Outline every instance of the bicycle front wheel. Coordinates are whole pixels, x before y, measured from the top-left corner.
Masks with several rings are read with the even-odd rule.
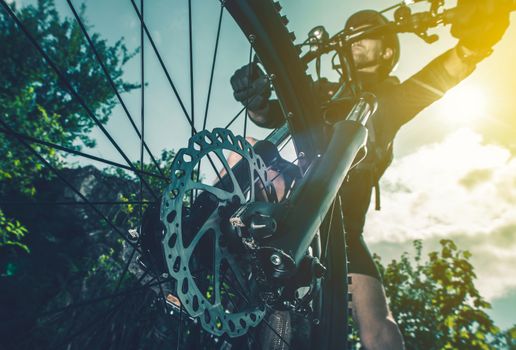
[[[15,319],[5,323],[13,337],[1,339],[10,348],[109,348],[163,346],[167,344],[179,344],[187,348],[200,342],[207,347],[221,347],[211,336],[189,337],[187,333],[200,334],[199,327],[181,328],[188,318],[182,307],[174,310],[175,281],[170,280],[164,263],[166,257],[156,257],[149,247],[161,242],[146,242],[140,231],[147,206],[158,205],[171,176],[169,172],[173,151],[187,144],[191,136],[216,127],[259,139],[267,137],[267,133],[251,124],[244,108],[233,101],[228,79],[235,69],[252,61],[256,54],[270,78],[296,147],[295,155],[303,151],[307,164],[322,148],[320,114],[305,70],[278,4],[268,0],[188,1],[171,4],[164,1],[91,3],[81,12],[75,1],[42,2],[41,7],[19,12],[12,3],[2,0],[2,23],[12,35],[9,40],[23,42],[34,59],[25,61],[12,54],[10,66],[23,71],[36,61],[46,80],[29,83],[38,107],[30,112],[45,110],[44,116],[67,114],[46,126],[44,118],[29,118],[23,125],[15,114],[2,113],[2,146],[25,161],[24,165],[48,169],[51,180],[42,179],[36,186],[38,195],[27,199],[21,191],[1,203],[5,213],[24,222],[31,233],[27,243],[33,252],[17,265],[24,268],[3,284],[14,297],[13,312]],[[134,57],[120,70],[128,54],[114,62],[102,48],[123,36]],[[195,177],[209,181],[228,168],[222,159],[220,163],[205,161],[195,170]],[[332,303],[335,309],[346,313],[346,296],[323,282],[320,294],[322,300],[338,299],[340,304]],[[321,307],[314,325],[320,329],[346,326],[325,321],[331,308]],[[329,266],[328,279],[346,281],[338,261]],[[325,332],[310,332],[315,344],[328,336]],[[46,217],[42,219],[33,207],[44,204]],[[58,25],[64,27],[63,36],[57,36],[50,30]],[[21,76],[12,75],[11,86],[16,86]],[[127,95],[128,85],[122,82],[138,82]],[[28,286],[41,286],[37,293],[30,293]],[[17,292],[16,285],[27,286],[22,293]],[[333,331],[328,334],[336,339],[341,332]],[[109,40],[102,41],[93,29]],[[194,191],[186,201],[198,196]],[[55,14],[68,15],[66,20]],[[47,25],[50,17],[54,27]]]

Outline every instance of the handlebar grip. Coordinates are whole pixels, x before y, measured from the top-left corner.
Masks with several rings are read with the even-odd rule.
[[[449,24],[453,22],[455,18],[458,14],[457,12],[457,8],[452,8],[447,10],[446,10],[442,13],[440,17],[444,24]],[[507,1],[509,11],[512,12],[516,11],[516,0],[504,0]]]

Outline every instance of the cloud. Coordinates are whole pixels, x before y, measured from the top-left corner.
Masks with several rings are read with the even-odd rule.
[[[442,142],[425,146],[413,153],[394,161],[382,180],[382,208],[380,212],[370,211],[365,230],[366,239],[376,247],[381,256],[384,249],[389,257],[395,257],[394,252],[401,254],[402,250],[397,251],[394,247],[401,244],[406,249],[408,240],[421,239],[434,248],[438,248],[437,241],[442,238],[450,238],[456,240],[461,249],[470,250],[473,254],[473,262],[479,279],[478,286],[485,297],[492,298],[500,296],[509,288],[516,288],[516,279],[512,278],[511,268],[516,264],[516,160],[511,155],[510,151],[502,147],[484,143],[481,136],[468,129],[462,129],[451,135]]]

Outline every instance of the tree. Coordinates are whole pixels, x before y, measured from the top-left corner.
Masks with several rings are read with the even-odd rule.
[[[12,134],[14,133],[76,150],[94,146],[95,142],[89,135],[95,123],[67,85],[49,65],[2,6],[0,10],[0,252],[0,290],[3,297],[0,308],[7,314],[20,316],[10,324],[2,324],[2,342],[17,337],[32,339],[40,348],[44,348],[46,339],[30,331],[38,321],[38,314],[55,304],[66,304],[71,291],[84,292],[82,281],[92,267],[103,266],[110,244],[115,240],[112,236],[107,244],[105,237],[88,237],[96,220],[86,222],[85,215],[93,216],[78,206],[72,208],[25,206],[14,205],[13,202],[50,201],[63,198],[64,186],[53,178],[47,167]],[[78,24],[74,19],[60,17],[53,0],[38,0],[37,4],[18,8],[15,1],[10,6],[24,26],[67,79],[75,91],[101,123],[106,123],[117,102],[115,93],[105,76]],[[122,39],[111,45],[86,24],[94,46],[110,74],[118,92],[122,93],[135,89],[138,85],[127,83],[122,77],[124,64],[134,55],[126,49]],[[31,142],[31,147],[54,167],[70,178],[88,170],[79,169],[75,172],[65,169],[67,154],[50,147]],[[109,200],[117,200],[115,188],[127,188],[127,182],[106,178],[113,184]]]
[[[0,197],[4,201],[27,200],[35,195],[35,184],[38,179],[49,178],[53,175],[33,153],[12,135],[12,131],[39,140],[56,144],[76,150],[96,144],[88,135],[95,123],[71,92],[4,9],[0,12],[0,106],[0,180]],[[18,18],[69,81],[90,109],[102,123],[106,123],[116,103],[115,94],[93,54],[77,22],[69,18],[60,18],[53,0],[39,0],[36,6],[26,6],[17,11],[15,2],[11,5]],[[111,46],[97,34],[92,34],[92,41],[109,72],[119,92],[126,92],[138,86],[122,80],[122,67],[131,57],[121,39]],[[1,240],[12,244],[1,244],[12,252],[26,247],[20,242],[27,230],[18,221],[11,217],[10,208],[4,205],[1,216],[6,225],[0,225]],[[33,148],[54,167],[61,168],[65,163],[66,154],[57,152],[54,148],[33,144]],[[12,225],[17,225],[15,231]]]
[[[441,251],[429,253],[427,261],[422,261],[422,241],[414,241],[416,254],[412,260],[405,252],[399,260],[394,260],[385,267],[381,265],[378,257],[376,257],[384,282],[386,293],[390,301],[391,309],[397,320],[405,339],[407,349],[414,350],[452,349],[465,350],[483,350],[508,348],[515,339],[514,330],[502,333],[485,311],[491,306],[479,293],[474,284],[476,276],[473,267],[469,261],[471,254],[466,251],[460,251],[452,240],[441,240]]]
[[[8,128],[21,134],[75,149],[79,149],[83,146],[91,147],[96,143],[88,135],[95,123],[57,74],[42,57],[6,11],[0,11],[0,105],[0,116]],[[103,124],[107,121],[112,110],[116,104],[116,96],[91,50],[77,22],[73,19],[60,17],[53,0],[38,0],[37,6],[27,6],[15,12],[23,24],[68,80],[74,89],[82,98],[88,107]],[[0,151],[3,156],[0,161],[0,193],[4,194],[13,188],[27,195],[34,195],[34,180],[40,176],[50,176],[39,160],[6,131],[2,125],[0,135]],[[126,92],[138,86],[127,83],[122,80],[122,67],[132,56],[127,50],[121,39],[111,46],[97,34],[91,35],[93,43],[109,72],[119,92]],[[59,167],[63,165],[63,154],[58,154],[55,149],[39,145],[35,147],[40,155],[54,166]]]

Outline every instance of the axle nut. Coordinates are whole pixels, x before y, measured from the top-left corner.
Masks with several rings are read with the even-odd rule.
[[[271,263],[275,266],[278,266],[282,264],[282,260],[280,256],[277,254],[272,254],[270,258]]]

